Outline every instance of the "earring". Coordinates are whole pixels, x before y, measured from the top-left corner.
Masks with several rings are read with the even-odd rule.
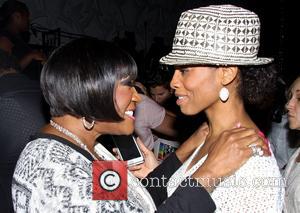
[[[226,87],[222,87],[222,88],[219,93],[219,98],[220,98],[222,102],[226,102],[228,100],[229,96],[229,92],[227,88]]]
[[[94,120],[90,123],[87,121],[86,121],[85,117],[82,117],[81,119],[83,123],[83,125],[87,130],[91,130],[94,126],[95,122]]]

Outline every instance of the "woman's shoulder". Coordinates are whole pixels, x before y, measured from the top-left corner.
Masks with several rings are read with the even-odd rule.
[[[57,168],[61,168],[70,164],[78,165],[82,166],[82,169],[87,168],[89,170],[90,162],[79,153],[73,149],[69,146],[60,142],[57,139],[49,137],[38,137],[28,143],[22,152],[16,165],[15,174],[19,171],[26,167],[26,165],[30,165],[32,171],[42,167],[44,168],[49,167]]]
[[[37,137],[28,143],[23,150],[20,157],[25,156],[27,157],[30,156],[34,157],[47,154],[48,155],[53,155],[58,154],[57,152],[53,152],[49,151],[54,149],[58,151],[59,150],[65,150],[69,148],[69,147],[59,142],[60,141],[54,138],[44,136],[42,137]]]
[[[256,177],[256,176],[261,177],[281,177],[280,171],[275,158],[273,154],[272,155],[267,157],[263,156],[262,157],[258,156],[252,157],[236,172],[239,174],[247,173],[251,178],[251,176]]]
[[[284,181],[280,173],[275,159],[273,156],[267,157],[252,157],[235,173],[227,178],[219,184],[212,194],[212,196],[217,205],[218,209],[223,209],[230,210],[230,212],[246,212],[252,209],[260,209],[261,212],[281,212],[284,198]]]

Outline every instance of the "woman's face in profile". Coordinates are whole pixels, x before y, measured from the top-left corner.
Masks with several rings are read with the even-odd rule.
[[[140,101],[140,97],[136,91],[133,85],[133,82],[130,82],[126,79],[122,79],[121,81],[117,83],[116,89],[115,102],[117,106],[117,110],[119,114],[124,120],[120,122],[117,123],[117,128],[116,126],[117,133],[122,134],[129,134],[133,133],[134,129],[134,122],[135,118],[134,116],[134,112],[136,108],[136,104]]]
[[[176,102],[180,107],[181,111],[185,114],[190,115],[194,115],[207,108],[219,100],[218,95],[221,86],[217,84],[218,82],[216,68],[211,67],[199,66],[183,66],[181,67],[177,67],[173,76],[171,83],[171,87],[175,90],[175,94],[178,98]]]
[[[300,77],[298,77],[294,82],[292,85],[292,86],[288,95],[289,100],[288,101],[286,107],[288,111],[288,115],[289,125],[290,129],[295,129],[300,130]]]

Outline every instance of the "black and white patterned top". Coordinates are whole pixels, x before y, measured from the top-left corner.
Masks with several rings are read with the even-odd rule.
[[[136,200],[130,199],[130,193],[127,201],[114,201],[92,200],[92,158],[89,153],[81,149],[64,139],[53,135],[43,134],[28,144],[23,151],[17,163],[13,177],[12,190],[13,205],[16,212],[100,212],[148,212],[142,204]]]

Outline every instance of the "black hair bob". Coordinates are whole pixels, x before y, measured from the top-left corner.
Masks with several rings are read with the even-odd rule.
[[[54,51],[42,69],[40,83],[45,98],[50,107],[50,112],[52,116],[61,116],[68,114],[78,117],[84,117],[88,120],[111,121],[121,121],[122,119],[117,112],[115,102],[115,93],[116,83],[126,77],[126,82],[135,80],[137,73],[137,67],[135,62],[130,55],[110,42],[99,40],[95,38],[81,38],[72,41]]]

